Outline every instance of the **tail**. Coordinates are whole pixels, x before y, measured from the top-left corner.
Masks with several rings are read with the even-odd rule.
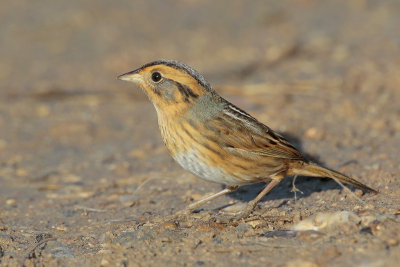
[[[332,179],[338,181],[355,186],[359,188],[374,192],[375,193],[379,193],[376,190],[356,180],[338,172],[318,165],[314,163],[301,162],[298,166],[293,166],[292,173],[295,175],[309,176],[316,177],[327,177]]]

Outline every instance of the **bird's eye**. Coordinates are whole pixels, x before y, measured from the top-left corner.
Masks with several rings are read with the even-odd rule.
[[[158,72],[154,72],[153,74],[152,72],[152,77],[151,77],[154,82],[160,82],[162,78],[161,74]]]

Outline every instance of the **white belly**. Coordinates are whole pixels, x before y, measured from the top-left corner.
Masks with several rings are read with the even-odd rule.
[[[185,169],[189,171],[199,177],[205,180],[217,183],[229,185],[236,185],[235,179],[232,177],[222,169],[217,167],[212,167],[200,160],[199,159],[197,151],[193,152],[187,153],[180,153],[174,156],[174,159]]]

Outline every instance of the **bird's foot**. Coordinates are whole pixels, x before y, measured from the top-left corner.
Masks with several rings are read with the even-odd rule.
[[[232,221],[233,220],[239,220],[247,218],[252,212],[254,209],[257,203],[253,203],[255,202],[253,200],[246,205],[245,203],[235,204],[237,205],[230,206],[220,211],[220,213],[224,216],[230,217]]]
[[[304,192],[299,189],[295,186],[295,182],[297,177],[297,175],[295,175],[292,181],[292,190],[291,188],[290,192],[294,193],[294,199],[296,203],[297,199],[297,192],[301,192],[299,193],[304,194]]]

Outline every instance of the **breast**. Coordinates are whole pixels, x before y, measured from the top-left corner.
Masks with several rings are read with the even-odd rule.
[[[202,179],[213,182],[230,186],[242,185],[251,183],[258,182],[259,172],[255,176],[251,168],[238,167],[236,163],[243,160],[243,156],[237,157],[234,154],[224,150],[220,143],[223,142],[218,133],[214,132],[214,128],[204,126],[204,122],[197,120],[188,119],[184,117],[176,117],[171,119],[158,113],[159,117],[159,124],[163,140],[172,157],[186,170],[192,173]],[[248,161],[250,163],[255,161]]]

